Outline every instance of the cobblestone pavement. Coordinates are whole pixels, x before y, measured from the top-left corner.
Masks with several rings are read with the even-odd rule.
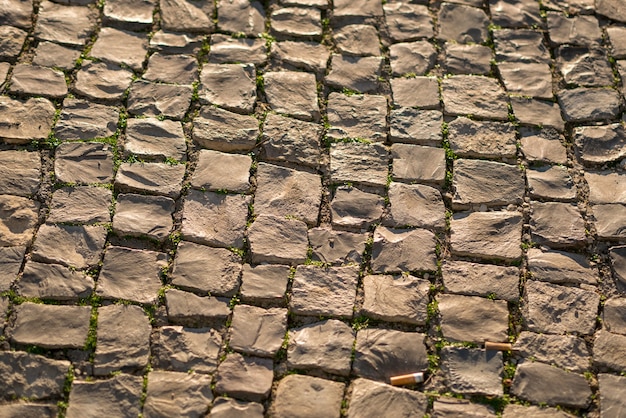
[[[398,417],[491,416],[516,417],[626,417],[626,135],[623,116],[626,69],[626,3],[622,0],[463,0],[406,2],[371,0],[62,0],[0,0],[0,417],[176,417]],[[391,377],[422,372],[426,380],[403,386],[390,386]],[[510,343],[499,350],[487,349],[487,343]]]

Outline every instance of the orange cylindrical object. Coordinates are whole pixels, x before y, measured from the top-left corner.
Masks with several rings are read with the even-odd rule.
[[[502,351],[511,351],[512,349],[512,344],[510,343],[487,342],[486,342],[485,343],[485,349],[487,350]]]
[[[390,380],[391,385],[397,386],[413,384],[420,383],[424,381],[424,375],[420,372],[415,373],[403,375],[391,377]]]

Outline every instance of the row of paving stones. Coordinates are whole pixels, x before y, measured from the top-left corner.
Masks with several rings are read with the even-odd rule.
[[[508,301],[517,301],[520,270],[516,266],[477,264],[462,257],[515,263],[524,256],[533,280],[528,280],[523,314],[528,332],[518,335],[517,349],[539,362],[519,365],[509,393],[534,402],[584,409],[589,405],[591,390],[580,374],[589,370],[590,351],[579,338],[535,333],[593,335],[600,298],[592,287],[599,281],[583,255],[535,249],[522,252],[522,241],[575,252],[587,245],[586,220],[573,202],[580,201],[568,162],[558,105],[535,100],[554,97],[545,84],[529,93],[526,82],[515,88],[516,66],[497,65],[507,91],[535,98],[509,98],[493,77],[453,76],[440,80],[445,116],[460,116],[444,123],[436,77],[391,78],[392,111],[385,96],[330,93],[326,106],[318,107],[315,73],[327,66],[328,48],[286,40],[273,43],[271,58],[314,73],[264,71],[261,97],[271,109],[305,121],[269,114],[260,126],[252,114],[257,104],[257,69],[254,65],[226,64],[256,48],[259,66],[266,64],[265,41],[211,35],[208,60],[223,42],[226,57],[198,67],[197,60],[170,53],[168,42],[198,49],[198,38],[191,35],[168,37],[158,31],[148,43],[162,52],[151,55],[141,79],[132,83],[132,71],[141,71],[149,37],[103,27],[89,55],[102,60],[76,68],[72,91],[84,99],[65,99],[54,133],[62,142],[115,136],[120,116],[114,102],[125,101],[129,113],[173,119],[129,119],[123,130],[122,164],[114,144],[103,142],[66,142],[55,148],[53,172],[33,152],[24,167],[25,152],[4,151],[8,163],[7,211],[22,228],[7,233],[7,261],[21,276],[14,286],[20,296],[73,302],[95,291],[104,300],[127,300],[149,305],[157,302],[162,285],[161,267],[168,265],[166,252],[106,245],[108,221],[114,234],[170,241],[179,201],[181,237],[167,278],[174,287],[161,294],[168,320],[150,340],[149,318],[138,306],[99,306],[94,358],[87,375],[142,369],[150,350],[159,369],[216,373],[215,393],[255,402],[266,400],[272,388],[274,362],[289,324],[288,314],[337,318],[291,328],[286,349],[286,368],[386,381],[392,374],[428,367],[427,352],[440,355],[447,388],[458,394],[502,396],[503,356],[474,348],[415,345],[426,336],[429,305],[439,314],[440,333],[446,340],[475,344],[508,338]],[[599,239],[620,240],[623,215],[619,176],[602,166],[623,157],[623,127],[616,125],[576,128],[576,157],[594,171],[584,173]],[[410,24],[423,30],[409,39],[394,35],[388,19],[402,7],[368,2],[357,8],[335,3],[332,19],[385,17],[394,42],[434,37],[459,43],[446,45],[446,61],[454,62],[449,53],[483,55],[484,75],[491,75],[491,48],[463,43],[489,41],[488,16],[474,5],[441,4],[436,32],[415,23],[429,15],[425,6],[411,5]],[[8,335],[14,345],[75,350],[85,346],[92,308],[66,305],[53,315],[41,314],[54,306],[16,302]],[[334,36],[339,55],[332,55],[326,85],[363,92],[379,92],[383,62],[361,42],[376,25],[342,28]],[[584,85],[583,90],[556,90],[567,123],[618,117],[618,96],[610,89],[587,88],[583,70],[565,73],[576,59],[566,47],[557,50],[565,82]],[[297,374],[279,380],[272,406],[278,415],[303,403],[303,393],[320,409],[312,393],[324,387],[323,404],[331,417],[340,411],[346,384]],[[359,379],[352,382],[348,414],[357,416],[378,406],[378,397],[422,414],[427,408],[426,396]],[[9,116],[5,124],[8,144],[46,138],[56,112],[44,99],[7,100],[7,108],[30,108],[37,125]],[[68,414],[82,413],[86,392],[118,393],[137,409],[142,379],[124,374],[111,380],[73,383]],[[609,332],[598,331],[593,346],[593,367],[619,371],[620,298],[615,299],[603,310]],[[548,11],[547,22],[552,49],[559,44],[598,43],[592,15],[568,17]],[[207,381],[159,371],[149,373],[145,412],[153,413],[170,387],[203,390],[199,410],[204,411],[213,394],[206,391]],[[432,71],[436,62],[434,45],[423,42],[389,47],[392,76]],[[68,90],[49,91],[52,75],[17,64],[12,69],[8,93],[62,98]],[[442,269],[443,293],[428,292],[437,263],[437,236],[445,227],[445,207],[440,188],[446,181],[446,168],[451,174],[450,257]],[[540,31],[493,30],[496,60],[515,62],[506,45],[531,37],[530,55],[549,59]],[[61,187],[53,193],[46,224],[41,225],[22,272],[22,260],[39,222],[37,200],[32,200],[42,176],[52,172]],[[192,140],[206,149],[193,156],[191,172],[178,162],[191,158],[181,123],[192,99],[204,105],[193,120]],[[244,3],[246,22],[229,27],[218,21],[219,30],[252,34],[259,29],[258,8]],[[160,2],[162,28],[193,30],[198,27]],[[355,331],[341,320],[352,318],[357,297],[360,313],[383,326]],[[318,227],[325,190],[324,180],[341,185],[329,196],[331,227]],[[486,415],[485,406],[435,402],[433,414],[464,410]],[[622,384],[618,376],[599,374],[604,409],[613,401],[611,389]],[[301,266],[309,258],[332,264],[367,261],[370,274],[360,279],[358,266]],[[328,120],[327,139],[357,138],[353,143],[331,143],[328,153],[319,143],[324,127],[317,123],[324,112]],[[623,276],[623,250],[619,245],[609,249],[617,280]],[[262,414],[262,405],[216,401],[212,410],[245,408]],[[557,129],[519,129],[520,142],[509,119],[508,102],[520,123]],[[520,170],[515,164],[519,144],[527,161],[553,164]],[[175,358],[173,352],[196,353],[196,343],[212,347],[192,360]],[[273,29],[284,15],[292,23],[296,12],[279,8],[269,19]],[[561,361],[571,346],[576,362],[557,365],[576,374],[540,364]],[[263,163],[246,155],[228,153],[254,151],[260,131]],[[132,336],[119,331],[120,318],[136,318]],[[498,209],[525,201],[532,215]],[[208,326],[227,322],[231,320],[228,338]],[[73,319],[77,335],[55,339]],[[584,27],[585,36],[560,33],[568,25]],[[570,394],[555,392],[555,379],[574,387]],[[54,264],[49,287],[42,289],[41,272],[49,269]],[[440,144],[445,137],[459,159],[452,161]],[[104,25],[120,19],[108,17],[115,2],[105,2]],[[236,294],[245,304],[235,306],[231,319],[228,298]],[[245,248],[246,263],[224,247]],[[97,278],[81,273],[103,261]],[[39,17],[50,9],[70,10],[44,1]],[[38,324],[41,317],[63,318],[58,324]],[[544,83],[543,67],[526,67]],[[324,157],[330,162],[325,177],[312,170],[325,167]],[[219,352],[226,338],[234,353]],[[394,277],[387,274],[411,271],[415,276]],[[272,34],[297,38],[289,29]],[[468,15],[471,26],[456,33]],[[388,185],[387,206],[380,192]],[[110,90],[123,73],[127,80]],[[428,92],[422,96],[410,95],[411,89]],[[504,413],[522,414],[512,405]],[[183,96],[172,106],[170,95]],[[493,22],[498,3],[490,6]],[[319,12],[304,8],[308,17]],[[149,162],[131,164],[136,157]],[[174,346],[188,340],[183,350]],[[193,82],[199,82],[195,100]]]

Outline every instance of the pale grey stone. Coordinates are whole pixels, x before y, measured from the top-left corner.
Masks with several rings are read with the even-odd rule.
[[[253,111],[256,100],[256,71],[254,66],[249,64],[205,64],[202,68],[200,76],[199,97],[202,102],[219,106],[234,112],[250,114]]]
[[[19,351],[1,351],[0,356],[0,377],[0,396],[5,400],[20,398],[37,399],[42,399],[62,396],[66,377],[71,364],[67,361],[50,359],[42,356]],[[24,416],[19,414],[13,415],[9,414],[5,417],[12,417]],[[8,407],[4,404],[3,409]]]
[[[604,303],[603,318],[603,325],[609,332],[626,335],[626,298],[618,297],[611,297]]]
[[[344,54],[348,55],[365,56],[375,56],[380,55],[380,51],[378,31],[373,25],[351,24],[339,28],[333,31],[333,37],[339,51]]]
[[[273,377],[273,365],[271,359],[267,359],[255,357],[244,357],[240,354],[236,353],[227,354],[225,360],[218,366],[215,390],[216,393],[223,394],[239,399],[260,402],[269,396],[271,390]]]
[[[273,357],[281,347],[287,330],[287,309],[275,308],[265,309],[254,306],[246,305],[237,305],[233,310],[233,315],[230,330],[230,334],[229,347],[237,351],[250,355],[262,357]]]
[[[534,248],[530,248],[527,253],[528,259],[528,268],[533,279],[558,284],[564,284],[568,283],[577,284],[587,284],[592,285],[597,284],[599,279],[597,271],[591,267],[586,257],[582,255],[558,251],[547,251]]]
[[[78,183],[82,184],[103,183],[108,183],[113,181],[113,150],[111,146],[105,143],[85,142],[78,142],[76,143],[62,143],[57,147],[55,152],[54,171],[56,180],[65,183]]]
[[[226,35],[214,33],[211,37],[210,41],[209,62],[218,64],[242,62],[251,63],[257,65],[264,65],[267,61],[267,53],[265,40],[261,38],[254,39],[246,38],[234,38]]]
[[[294,71],[282,71],[278,72],[266,72],[263,76],[265,93],[269,107],[278,113],[285,114],[300,119],[308,121],[318,121],[320,117],[320,112],[317,99],[316,79],[314,74]]]
[[[350,402],[346,416],[350,418],[369,416],[423,416],[426,412],[428,404],[427,398],[422,392],[400,388],[396,388],[389,385],[360,378],[352,381]]]
[[[626,389],[626,378],[622,376],[616,376],[602,373],[598,375],[600,399],[601,417],[604,418],[618,418],[626,412],[626,403],[623,394]]]
[[[491,300],[479,297],[441,294],[437,298],[438,306],[441,316],[441,326],[444,337],[449,341],[470,342],[481,344],[485,341],[506,341],[507,337],[508,321],[509,314],[506,302],[501,300]]]
[[[525,183],[523,174],[518,167],[513,165],[490,161],[467,159],[459,159],[454,161],[453,176],[453,184],[454,194],[452,200],[453,207],[457,209],[466,209],[473,205],[499,206],[521,203],[525,192]]]
[[[448,123],[448,138],[451,150],[460,157],[487,158],[514,158],[516,154],[516,131],[513,125],[509,123],[482,121],[476,121],[463,117],[459,117]]]
[[[381,57],[357,57],[337,54],[333,54],[331,60],[330,66],[331,70],[326,77],[325,80],[328,85],[339,88],[345,88],[362,93],[367,93],[374,92],[379,86],[379,77],[381,73],[383,61]]]
[[[196,328],[201,327],[206,325],[223,324],[223,322],[231,312],[228,298],[204,297],[198,296],[192,293],[182,291],[175,289],[167,289],[165,293],[165,298],[168,318],[171,323]]]
[[[427,306],[429,302],[429,282],[410,275],[403,275],[399,277],[388,275],[368,275],[363,278],[363,285],[364,299],[361,313],[374,319],[392,322],[401,322],[419,325],[425,325],[427,318]]]
[[[503,370],[503,357],[501,352],[487,351],[483,349],[479,349],[460,347],[445,347],[441,350],[442,364],[442,368],[446,377],[447,384],[454,393],[459,393],[470,395],[503,396],[502,378]]]
[[[41,157],[38,152],[15,150],[7,150],[5,151],[0,151],[0,193],[27,197],[33,195],[39,189],[39,185],[41,174]]]
[[[187,149],[183,130],[181,122],[168,120],[161,120],[153,118],[128,119],[124,147],[126,155],[132,154],[138,157],[148,159],[164,160],[168,158],[172,158],[178,161],[185,161]]]
[[[87,339],[89,329],[91,306],[74,306],[48,305],[25,302],[13,307],[16,317],[15,322],[9,332],[11,340],[16,344],[31,345],[52,349],[67,348],[83,348]]]
[[[97,339],[94,360],[94,375],[104,376],[119,370],[128,370],[132,371],[139,370],[147,365],[150,352],[150,334],[152,330],[149,318],[141,307],[132,305],[111,305],[98,308]]]
[[[576,416],[568,413],[567,413],[559,409],[542,406],[543,407],[535,406],[525,406],[511,403],[505,407],[502,416],[504,418],[572,418]]]
[[[187,111],[191,102],[193,91],[192,86],[178,85],[172,85],[148,82],[143,80],[136,80],[131,86],[127,101],[127,108],[129,113],[133,115],[139,115],[151,117],[156,117],[163,116],[178,120],[182,119]]]
[[[109,379],[90,381],[74,381],[72,387],[69,398],[69,406],[66,413],[67,418],[80,418],[93,413],[97,415],[124,417],[136,417],[141,411],[141,399],[143,380],[142,376],[137,376],[125,374],[120,374]]]
[[[23,197],[8,195],[0,195],[0,246],[20,246],[30,244],[32,240],[38,220],[38,214],[40,206],[39,202]],[[40,247],[34,247],[36,251]]]
[[[328,100],[327,110],[330,127],[328,131],[329,138],[336,140],[359,139],[377,142],[384,142],[386,138],[386,134],[387,124],[386,120],[387,108],[387,100],[383,96],[371,95],[354,95],[350,96],[339,93],[330,93]]]
[[[568,203],[552,202],[539,202],[533,201],[531,204],[531,236],[533,241],[541,245],[545,245],[555,248],[580,248],[586,244],[586,233],[585,222],[576,205]]]
[[[574,332],[584,335],[594,333],[597,310],[601,297],[594,291],[545,283],[529,279],[526,283],[526,292],[525,303],[523,307],[523,313],[526,325],[530,331],[557,334],[569,332]]]
[[[201,108],[198,117],[194,118],[193,140],[203,148],[212,149],[225,152],[240,151],[250,151],[255,147],[259,131],[259,124],[255,117],[245,115],[241,115],[211,106],[205,106]]]
[[[380,226],[375,229],[373,239],[371,267],[374,272],[381,273],[394,273],[420,271],[436,271],[436,239],[433,233],[424,229],[394,229]]]
[[[522,26],[539,27],[544,27],[545,25],[541,16],[539,6],[532,0],[490,0],[490,10],[494,24],[506,27],[518,27]]]
[[[570,85],[578,85],[590,87],[596,87],[609,86],[613,85],[613,73],[605,51],[596,47],[586,47],[562,46],[557,49],[557,65],[563,75],[564,82]]]
[[[248,229],[248,236],[250,247],[252,262],[257,263],[294,264],[299,264],[305,262],[308,247],[307,232],[307,228],[306,223],[295,219],[281,217],[265,214],[260,214]]]
[[[484,212],[462,213],[453,215],[451,222],[451,249],[453,254],[491,259],[500,259],[512,261],[518,259],[522,256],[521,244],[522,218],[520,214],[516,212],[496,211],[498,212]]]
[[[527,331],[522,331],[519,335],[513,347],[516,354],[528,360],[538,361],[548,364],[552,364],[558,367],[578,373],[582,373],[590,368],[592,359],[591,354],[585,343],[585,339],[572,335],[561,335],[539,334]]]
[[[121,191],[128,192],[145,193],[162,195],[174,199],[180,197],[185,169],[185,164],[147,163],[121,163],[116,174],[115,181],[115,187]]]
[[[162,28],[169,31],[176,32],[209,33],[216,27],[212,19],[215,8],[215,4],[209,0],[192,1],[188,0],[164,0],[160,2],[160,15]]]
[[[327,380],[316,377],[297,375],[289,375],[279,381],[276,391],[276,396],[272,406],[272,415],[278,417],[283,417],[294,416],[294,411],[298,411],[297,416],[303,418],[325,417],[332,418],[339,418],[344,391],[345,387],[344,383]]]
[[[185,239],[202,244],[224,247],[242,247],[248,212],[248,205],[250,201],[250,197],[244,195],[226,194],[190,190],[185,198],[183,206],[182,234]]]
[[[116,199],[115,214],[113,218],[112,228],[115,233],[122,236],[147,237],[162,242],[166,240],[173,228],[173,220],[172,215],[175,209],[175,201],[170,198],[162,196],[150,196],[127,193],[126,194],[120,193]]]
[[[453,41],[460,43],[481,43],[486,41],[488,37],[488,29],[489,19],[485,12],[478,8],[448,3],[443,3],[440,8],[437,18],[439,26],[439,39]]]
[[[433,77],[425,77],[417,76],[408,78],[392,78],[390,82],[392,93],[394,106],[403,107],[416,107],[422,109],[439,109],[440,105],[439,90],[439,85],[437,79]],[[424,115],[433,114],[435,113],[419,112]],[[441,120],[438,127],[439,132],[441,129]],[[419,91],[421,94],[415,94],[415,91]],[[401,111],[407,109],[400,109]],[[436,112],[440,115],[442,113]],[[393,125],[390,127],[393,129]]]
[[[545,166],[536,168],[530,168],[526,170],[526,174],[528,185],[528,189],[531,197],[562,201],[574,201],[576,198],[576,189],[571,177],[566,167],[558,166]]]
[[[443,283],[447,292],[457,294],[472,296],[481,296],[485,297],[492,296],[498,299],[514,302],[519,299],[519,288],[520,272],[517,267],[507,267],[488,264],[481,264],[463,261],[447,261],[442,267]]]
[[[169,19],[166,18],[162,20],[162,30],[157,31],[150,40],[150,48],[166,53],[181,54],[195,54],[200,50],[203,40],[203,36],[198,34],[188,33],[176,33],[167,28]],[[183,11],[185,7],[178,9],[178,5],[175,4],[177,0],[165,0],[160,5],[162,11],[168,6],[172,6],[176,9],[170,9],[168,15],[171,16],[178,11]],[[191,10],[193,5],[185,0],[179,0],[179,3],[187,3],[190,7],[186,10]],[[208,26],[202,26],[201,29],[205,31],[213,26],[210,22]],[[207,1],[203,1],[204,5],[210,4],[212,9],[214,5]],[[201,22],[202,18],[196,21]],[[186,27],[181,30],[188,30]],[[193,28],[188,26],[189,30]]]
[[[299,68],[320,74],[325,71],[330,54],[330,51],[326,45],[318,43],[310,42],[281,41],[272,43],[270,54],[272,58],[281,63],[286,64],[295,68]]]
[[[26,249],[24,246],[13,246],[9,247],[0,247],[0,291],[3,292],[9,290],[13,282],[17,277],[21,269]]]
[[[442,95],[445,113],[451,115],[457,115],[461,116],[470,115],[483,118],[499,120],[507,120],[508,116],[507,98],[503,88],[499,85],[495,79],[479,76],[471,76],[460,75],[447,78],[442,81]]]
[[[217,25],[219,29],[230,32],[239,33],[244,33],[250,36],[257,36],[264,31],[265,12],[262,5],[259,1],[241,0],[226,0],[218,4],[217,11],[218,18]]]
[[[315,8],[293,7],[281,7],[273,11],[270,16],[270,25],[272,30],[277,36],[294,37],[301,37],[307,39],[318,38],[322,36],[321,10]]]
[[[107,232],[104,226],[89,226],[55,225],[44,224],[40,226],[32,250],[32,260],[60,264],[79,269],[84,269],[95,266],[99,263],[106,240]]]
[[[427,74],[434,67],[437,53],[435,47],[427,41],[418,41],[414,42],[405,42],[394,44],[389,47],[391,70],[392,68],[392,75],[397,77],[405,75],[412,75],[422,76]]]
[[[133,81],[133,73],[131,70],[114,63],[100,62],[85,60],[76,74],[76,81],[73,86],[76,92],[89,99],[98,100],[103,100],[120,103],[126,91]]]
[[[63,102],[63,107],[57,123],[55,127],[55,136],[60,139],[67,140],[85,140],[99,138],[105,138],[113,136],[116,132],[119,116],[119,110],[112,106],[107,106],[80,99],[72,98],[66,98]]]
[[[431,38],[434,34],[432,18],[426,6],[406,2],[392,2],[383,4],[385,19],[391,38],[395,41],[409,41],[424,38]]]
[[[514,94],[541,99],[545,99],[549,100],[553,98],[552,85],[552,74],[550,66],[546,63],[499,62],[498,69],[503,80],[504,85],[509,94]]]
[[[94,58],[115,63],[121,65],[125,65],[131,68],[135,71],[141,71],[148,51],[148,38],[145,34],[117,29],[108,27],[102,27],[98,34],[98,37],[89,54]]]
[[[95,25],[95,15],[94,10],[87,7],[69,5],[64,5],[47,1],[43,1],[39,7],[39,11],[34,34],[37,39],[52,41],[57,43],[81,46],[88,42],[91,33]]]
[[[235,192],[247,192],[250,188],[250,171],[252,163],[252,158],[246,155],[232,154],[210,150],[200,150],[198,153],[198,160],[195,169],[191,178],[191,186],[198,189],[205,189],[210,191],[225,190]]]
[[[67,86],[63,72],[54,69],[38,66],[18,63],[13,69],[8,92],[17,95],[30,95],[41,96],[59,99],[64,97],[68,91]]]
[[[355,334],[349,325],[337,320],[330,319],[323,321],[303,326],[299,328],[289,330],[289,343],[287,349],[287,365],[291,368],[307,370],[321,370],[328,373],[344,376],[348,376],[350,372],[351,353],[355,338]]]
[[[453,416],[462,416],[468,418],[472,418],[493,417],[497,416],[493,408],[486,405],[471,403],[469,400],[444,397],[439,397],[433,404],[433,418],[443,418]]]
[[[511,393],[519,398],[536,403],[544,403],[553,406],[560,405],[575,408],[585,408],[590,404],[591,390],[585,378],[581,375],[565,371],[542,363],[525,363],[518,365],[511,387]]]
[[[612,333],[605,330],[600,330],[595,334],[595,338],[593,346],[593,365],[603,370],[620,371],[626,369],[626,349],[624,348],[626,343],[626,336]]]
[[[59,413],[59,409],[57,404],[25,403],[19,402],[21,403],[9,404],[3,405],[3,411],[0,413],[3,418],[24,417],[33,417],[52,418],[57,417]]]
[[[153,365],[162,369],[184,372],[193,371],[199,373],[213,373],[216,369],[222,342],[222,338],[218,331],[212,328],[185,328],[181,326],[166,326],[158,328],[152,339],[151,347],[152,361]]]
[[[541,131],[534,131],[536,130],[522,128],[520,131],[520,139],[521,149],[524,155],[529,162],[544,162],[558,164],[565,164],[567,161],[566,147],[562,144],[565,140],[563,136],[550,129],[545,129]]]
[[[241,280],[240,294],[243,302],[249,303],[275,305],[285,306],[286,301],[285,294],[290,273],[290,266],[265,264],[256,266],[245,264],[243,268]]]
[[[16,285],[16,289],[20,295],[29,298],[34,298],[58,300],[72,300],[76,301],[80,299],[89,297],[94,288],[94,280],[89,276],[82,272],[76,271],[57,264],[48,264],[28,261],[25,266],[22,276]]]
[[[576,149],[583,163],[588,164],[604,164],[608,162],[620,160],[626,157],[626,133],[622,124],[613,124],[606,126],[587,126],[574,129],[574,140],[576,145]]]
[[[491,71],[491,62],[493,55],[492,49],[486,46],[477,44],[466,44],[446,43],[445,48],[445,68],[447,72],[452,74],[481,75],[488,75]]]
[[[355,302],[358,277],[358,266],[330,267],[320,267],[312,265],[301,265],[296,268],[296,272],[293,280],[292,291],[289,306],[292,313],[303,315],[318,315],[340,317],[351,317],[353,313],[353,306]]]
[[[264,163],[258,163],[256,180],[257,186],[254,201],[254,209],[256,214],[269,214],[279,217],[292,217],[303,221],[309,226],[313,226],[317,223],[322,194],[322,183],[319,175]]]
[[[14,144],[25,144],[35,140],[39,141],[47,138],[50,132],[54,119],[55,109],[52,103],[48,100],[44,98],[31,98],[24,100],[13,99],[7,96],[0,96],[0,135],[5,143]]]
[[[167,256],[162,253],[146,250],[141,250],[112,246],[107,249],[103,261],[103,265],[98,280],[96,294],[105,299],[121,299],[146,304],[152,304],[156,302],[158,297],[158,292],[161,287],[160,275],[163,267],[167,266]]]
[[[389,154],[387,149],[384,145],[376,143],[371,144],[369,143],[349,142],[351,143],[336,143],[331,145],[330,152],[330,161],[331,179],[333,183],[352,182],[373,186],[386,186],[388,172]]]
[[[169,276],[172,280],[172,284],[184,289],[222,296],[233,296],[238,290],[241,271],[241,258],[229,250],[221,248],[214,248],[185,241],[179,243]]]
[[[333,226],[363,230],[363,233],[373,223],[380,219],[383,214],[385,204],[382,196],[376,194],[364,192],[356,188],[348,186],[341,186],[335,192],[331,204],[331,213]]]
[[[272,161],[290,162],[305,165],[316,169],[320,166],[321,160],[321,154],[320,145],[323,128],[318,124],[303,121],[271,113],[265,119],[263,128],[262,141],[265,159]]]
[[[561,113],[561,109],[557,103],[552,102],[548,102],[530,98],[516,97],[511,97],[510,100],[514,115],[521,125],[553,128],[562,132],[565,128],[565,124]]]
[[[206,414],[213,399],[211,388],[211,377],[204,375],[165,371],[153,371],[148,374],[147,380],[146,397],[142,415],[147,418],[154,417],[170,417],[177,416],[200,417]]]
[[[383,16],[383,11],[382,4],[375,0],[367,0],[357,3],[352,2],[349,0],[337,0],[333,2],[334,10],[334,17],[340,18],[357,17],[365,18],[368,17],[379,17]]]
[[[255,402],[246,402],[219,396],[214,402],[208,417],[213,418],[229,418],[233,417],[244,418],[264,418],[264,408],[262,404]]]
[[[442,128],[443,116],[441,112],[437,110],[421,110],[410,108],[391,109],[390,116],[390,130],[389,137],[392,143],[412,143],[421,145],[440,146],[443,138]],[[395,84],[392,81],[392,89]]]
[[[113,26],[118,25],[126,29],[133,30],[143,30],[149,28],[153,23],[153,14],[156,4],[156,0],[109,0],[105,5],[103,11],[104,22]]]
[[[599,44],[602,39],[602,32],[598,21],[596,17],[592,15],[568,16],[563,13],[555,12],[547,12],[547,22],[550,35],[550,40],[553,45],[565,44],[582,45]]]
[[[445,150],[441,148],[427,146],[395,143],[391,146],[392,168],[392,173],[394,181],[417,182],[422,182],[438,184],[443,184],[445,179],[446,164],[445,159]]]
[[[626,246],[618,246],[616,247],[610,247],[609,253],[611,264],[614,274],[615,278],[620,285],[626,285]]]
[[[593,88],[580,87],[570,90],[561,90],[557,95],[558,101],[562,111],[565,121],[570,122],[578,122],[599,121],[613,118],[618,115],[620,107],[620,96],[618,92],[611,88]]]
[[[599,204],[626,203],[626,175],[615,172],[585,172],[584,176],[589,186],[589,199],[591,203]]]
[[[145,72],[142,78],[155,82],[167,83],[185,85],[190,85],[198,79],[198,64],[196,58],[190,55],[168,55],[157,52],[150,56],[150,58]]]
[[[362,259],[362,255],[365,249],[367,240],[367,235],[343,231],[337,231],[326,227],[311,228],[308,232],[309,241],[312,251],[312,259],[331,264],[361,263]]]
[[[425,370],[428,365],[427,353],[423,342],[426,335],[418,333],[393,330],[368,328],[358,331],[355,349],[355,356],[353,364],[353,373],[357,376],[379,381],[388,382],[390,377],[404,374],[408,372]]]
[[[604,239],[623,239],[626,235],[626,230],[624,228],[626,217],[626,205],[622,204],[607,204],[605,205],[597,205],[593,207],[593,211],[596,222],[596,231],[599,238]]]

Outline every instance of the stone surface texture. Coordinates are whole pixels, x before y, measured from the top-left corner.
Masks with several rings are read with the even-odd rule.
[[[626,140],[626,2],[617,0],[0,0],[0,417],[424,417],[618,417],[626,415]],[[424,380],[394,387],[392,377],[423,373]],[[509,352],[487,349],[487,342],[513,344]]]

